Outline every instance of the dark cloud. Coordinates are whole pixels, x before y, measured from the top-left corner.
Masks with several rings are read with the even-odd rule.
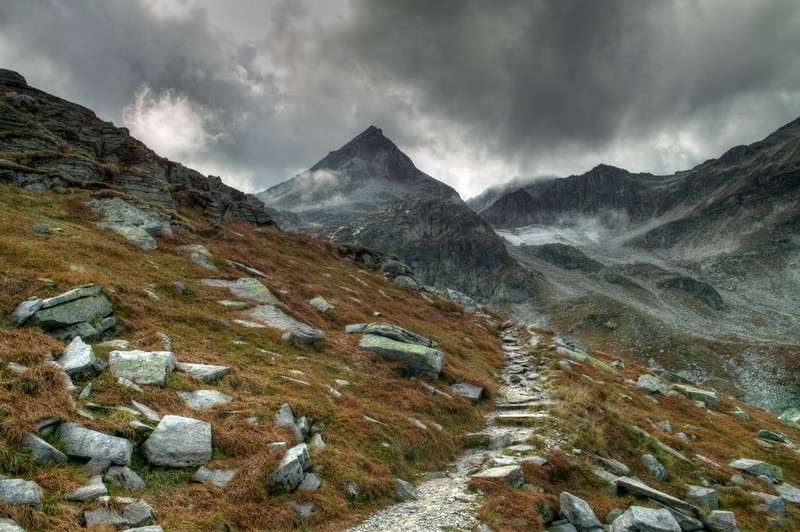
[[[371,124],[377,124],[426,171],[471,195],[493,182],[523,175],[581,172],[601,161],[643,171],[670,172],[715,156],[734,144],[754,141],[800,114],[800,4],[792,0],[753,2],[741,0],[658,2],[643,0],[578,1],[481,0],[311,1],[284,0],[267,3],[249,0],[221,5],[210,0],[117,2],[12,0],[0,5],[0,58],[2,66],[20,71],[35,85],[92,108],[105,118],[133,122],[157,150],[249,190],[258,190],[294,175]],[[172,123],[180,138],[163,133]]]

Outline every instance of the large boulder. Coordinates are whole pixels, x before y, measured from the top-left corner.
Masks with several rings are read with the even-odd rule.
[[[136,350],[132,351],[113,351],[109,353],[109,364],[111,372],[118,377],[124,378],[139,384],[163,387],[167,376],[175,369],[176,361],[174,355],[168,351],[161,351],[151,352]]]
[[[91,322],[99,318],[110,315],[113,310],[111,303],[100,291],[100,285],[84,285],[72,289],[55,297],[43,300],[41,308],[25,320],[24,325],[32,327],[37,326],[49,331],[63,328],[83,322]]]
[[[732,461],[729,465],[731,468],[743,471],[755,476],[759,476],[763,475],[771,479],[776,482],[782,482],[783,477],[781,468],[760,460],[750,459],[739,459]]]
[[[64,423],[59,426],[57,433],[59,440],[64,444],[66,456],[87,459],[98,458],[107,460],[116,465],[130,465],[131,456],[133,448],[132,443],[127,439],[109,435],[89,429],[73,423]]]
[[[670,512],[665,509],[654,509],[635,506],[632,506],[619,517],[612,522],[609,532],[681,532],[681,528],[679,524]]]
[[[404,343],[381,336],[370,334],[364,334],[360,340],[359,346],[363,348],[376,353],[386,360],[403,363],[412,374],[428,376],[433,379],[437,379],[442,366],[444,353],[435,349],[415,344]]]
[[[210,461],[212,453],[212,438],[211,425],[206,422],[190,418],[168,415],[163,417],[151,436],[144,442],[143,447],[146,458],[151,465],[169,467],[187,467],[204,465]]]

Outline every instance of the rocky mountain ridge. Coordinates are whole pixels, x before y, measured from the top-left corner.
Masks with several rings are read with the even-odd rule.
[[[278,228],[259,200],[224,184],[219,177],[208,176],[159,156],[129,134],[128,130],[101,120],[90,110],[29,86],[22,75],[9,70],[0,70],[0,180],[35,191],[47,190],[56,187],[106,188],[120,191],[176,214],[180,208],[200,209],[214,223],[226,219],[241,220],[258,226]]]

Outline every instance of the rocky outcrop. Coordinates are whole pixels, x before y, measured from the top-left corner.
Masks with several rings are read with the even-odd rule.
[[[12,320],[17,326],[40,327],[56,338],[62,340],[69,340],[80,337],[87,341],[94,341],[104,332],[115,325],[115,320],[109,317],[113,310],[111,303],[102,292],[100,285],[90,284],[76,287],[57,296],[45,299],[33,297],[19,304],[12,314]]]
[[[177,206],[191,207],[200,211],[212,221],[234,219],[260,226],[278,228],[259,199],[224,184],[219,177],[207,176],[159,156],[142,143],[131,136],[127,130],[101,120],[90,110],[28,86],[23,77],[15,72],[4,71],[0,77],[0,128],[5,133],[0,140],[0,181],[23,187],[33,191],[41,191],[56,187],[110,188],[138,198],[172,213],[177,213]]]
[[[326,234],[333,241],[356,242],[398,255],[413,270],[415,275],[427,285],[455,289],[475,296],[488,297],[496,296],[508,301],[523,301],[533,285],[532,276],[516,268],[516,263],[508,254],[501,240],[483,220],[458,199],[412,198]]]
[[[581,270],[585,272],[594,272],[603,268],[602,264],[592,259],[574,247],[568,245],[555,243],[536,246],[527,246],[526,248],[532,254],[560,268],[568,270]]]

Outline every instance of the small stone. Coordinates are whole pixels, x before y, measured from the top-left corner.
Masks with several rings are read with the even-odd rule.
[[[146,484],[136,472],[125,466],[113,466],[108,468],[104,476],[105,481],[110,484],[121,487],[127,491],[141,491],[146,489]]]
[[[765,429],[761,429],[758,433],[757,436],[764,439],[780,443],[788,443],[788,440],[784,437],[778,434]]]
[[[180,391],[176,393],[184,400],[189,408],[193,410],[200,411],[208,410],[220,405],[227,404],[233,401],[234,397],[216,390],[197,390],[192,392]]]
[[[156,519],[155,510],[144,500],[141,499],[128,504],[123,511],[123,517],[128,526],[136,527],[140,527]]]
[[[115,528],[123,528],[129,526],[128,521],[121,516],[115,509],[108,507],[102,506],[97,509],[84,511],[84,520],[87,527],[95,525],[103,525]]]
[[[190,298],[194,296],[193,292],[183,283],[177,280],[173,282],[173,286],[180,295],[185,297]]]
[[[353,324],[347,325],[345,327],[345,332],[348,334],[359,333],[363,332],[367,325],[366,323],[361,323],[357,324]]]
[[[333,307],[330,303],[321,296],[317,296],[309,301],[309,304],[317,311],[322,314],[324,314],[331,310]]]
[[[687,488],[687,493],[685,499],[688,502],[702,508],[714,510],[719,508],[718,496],[716,490],[700,486],[695,486],[689,485]]]
[[[316,491],[321,486],[321,482],[319,478],[313,473],[307,473],[301,483],[297,489],[300,491]]]
[[[178,362],[175,366],[177,370],[188,374],[196,379],[209,384],[214,382],[220,379],[229,373],[230,369],[229,367],[217,365],[199,364]]]
[[[631,506],[627,511],[623,513],[613,521],[610,528],[610,532],[681,532],[681,528],[672,513],[665,509],[654,509],[635,506]]]
[[[73,423],[62,423],[59,428],[57,433],[60,440],[65,446],[65,454],[72,457],[83,458],[100,458],[107,459],[118,465],[129,465],[133,448],[132,444],[129,440],[94,431]]]
[[[781,517],[785,517],[785,508],[784,499],[773,495],[761,492],[750,492],[750,494],[760,499],[764,502],[764,508],[769,511]]]
[[[524,479],[522,469],[519,465],[508,465],[510,466],[505,466],[490,468],[472,475],[472,478],[475,478],[507,483],[508,484],[515,488],[519,488],[524,483]]]
[[[726,511],[714,510],[710,515],[705,517],[703,521],[706,527],[713,532],[738,532],[738,528],[736,522],[736,518],[734,512]]]
[[[637,389],[649,394],[659,394],[665,396],[668,394],[668,388],[656,376],[648,374],[644,374],[640,376],[636,385]]]
[[[160,415],[154,410],[143,404],[132,399],[131,403],[133,407],[137,410],[142,413],[146,420],[153,423],[158,423],[162,420],[162,416]]]
[[[349,499],[358,499],[361,495],[361,488],[358,483],[351,481],[343,482],[343,486],[347,495]]]
[[[70,493],[65,496],[66,500],[72,502],[78,502],[93,501],[99,497],[108,495],[108,491],[101,476],[97,475],[92,478],[89,484],[81,487]]]
[[[320,434],[314,434],[311,438],[309,443],[309,447],[312,452],[319,452],[325,449],[327,446]]]
[[[565,360],[560,360],[559,362],[559,366],[562,371],[567,372],[572,372],[573,370],[572,366],[569,361]]]
[[[56,362],[63,368],[64,372],[72,378],[84,377],[93,374],[94,370],[95,356],[92,347],[84,343],[80,337],[75,337],[68,345],[65,349],[63,355]]]
[[[48,443],[37,436],[32,434],[27,434],[23,440],[25,446],[31,453],[31,457],[39,466],[44,467],[57,464],[65,463],[68,459],[63,453]]]
[[[41,509],[44,492],[36,482],[17,479],[0,478],[0,502],[13,506],[17,505],[22,506],[30,506]]]
[[[301,517],[306,518],[312,517],[317,511],[312,502],[307,502],[303,503],[295,501],[290,501],[285,504],[290,506],[296,510]]]
[[[731,411],[731,415],[740,420],[741,421],[749,421],[750,418],[748,414],[743,410],[737,406]]]
[[[282,451],[288,449],[288,443],[286,442],[272,442],[267,444],[267,448],[271,450]]]
[[[212,451],[211,444],[212,440],[211,427],[209,423],[195,419],[171,415],[166,415],[162,420],[148,439],[144,442],[143,447],[146,458],[151,465],[170,467],[188,467],[206,464],[211,459]]]
[[[236,471],[231,469],[220,469],[214,470],[210,469],[205,466],[201,466],[192,478],[193,481],[199,483],[210,483],[221,489],[226,487],[235,475]]]
[[[450,386],[450,387],[454,393],[468,400],[473,403],[478,403],[482,397],[484,392],[484,387],[468,383],[457,383]]]
[[[204,256],[198,253],[191,253],[190,260],[196,264],[207,269],[217,272],[219,270],[216,265]]]
[[[578,529],[582,531],[597,531],[602,530],[602,525],[591,509],[586,501],[567,492],[560,493],[560,501],[561,515],[565,518]]]
[[[11,321],[17,326],[21,326],[32,316],[41,309],[43,301],[37,297],[32,297],[19,304],[11,314]]]

